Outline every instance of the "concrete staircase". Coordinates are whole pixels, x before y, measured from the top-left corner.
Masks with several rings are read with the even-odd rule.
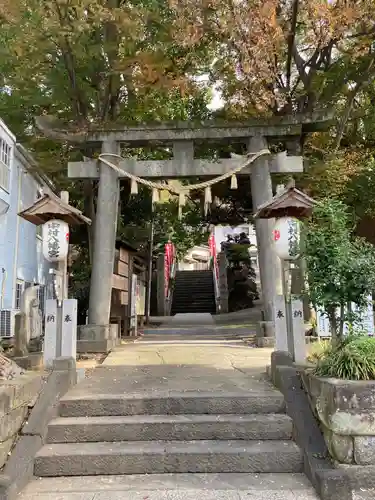
[[[48,477],[61,476],[71,476],[178,473],[297,473],[303,470],[302,452],[292,440],[292,422],[284,412],[284,403],[282,395],[276,391],[227,393],[220,392],[208,393],[191,391],[161,395],[121,395],[67,394],[59,403],[59,417],[51,422],[48,429],[47,443],[38,453],[35,460],[35,475]]]
[[[207,313],[216,314],[216,309],[213,276],[212,271],[205,271],[179,271],[176,273],[171,312],[172,316],[179,313]]]

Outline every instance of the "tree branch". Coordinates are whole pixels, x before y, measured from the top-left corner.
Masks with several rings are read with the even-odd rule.
[[[286,86],[289,92],[291,84],[291,70],[293,55],[293,48],[295,45],[295,38],[297,22],[298,14],[299,0],[293,0],[291,22],[291,24],[288,36],[288,49],[286,69]]]
[[[71,98],[74,106],[77,119],[81,124],[87,121],[88,107],[84,97],[78,85],[74,57],[74,55],[68,38],[65,34],[62,38],[63,42],[62,46],[60,47],[63,55],[63,58],[71,86],[72,94]],[[62,13],[60,6],[57,0],[53,0],[54,5],[61,25],[65,25],[65,18]]]
[[[355,99],[357,95],[367,83],[369,77],[368,73],[374,65],[374,57],[369,62],[366,69],[362,74],[362,78],[357,81],[353,89],[350,91],[345,109],[340,121],[338,128],[336,140],[335,151],[339,149],[346,125],[348,121],[354,105]]]
[[[102,120],[113,119],[115,118],[121,84],[120,75],[114,72],[115,62],[118,56],[118,40],[119,36],[117,26],[112,22],[108,22],[105,26],[104,30],[105,34],[105,41],[108,45],[107,55],[109,68],[107,84],[104,96],[104,100],[101,115]],[[107,8],[114,9],[119,7],[119,0],[107,0]]]

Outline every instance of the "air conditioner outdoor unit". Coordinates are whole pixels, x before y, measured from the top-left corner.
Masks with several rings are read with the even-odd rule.
[[[14,336],[15,332],[15,316],[19,311],[15,309],[4,309],[0,311],[0,338],[9,338]]]

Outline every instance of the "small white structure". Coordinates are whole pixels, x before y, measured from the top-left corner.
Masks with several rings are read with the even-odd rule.
[[[210,251],[209,247],[205,245],[199,246],[194,246],[184,257],[178,264],[178,270],[182,271],[201,270],[205,270],[209,269],[210,261]]]

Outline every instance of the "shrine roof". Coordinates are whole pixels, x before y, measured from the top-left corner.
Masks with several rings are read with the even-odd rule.
[[[52,219],[58,219],[63,220],[70,225],[76,225],[84,223],[91,224],[91,220],[83,215],[81,211],[70,205],[63,202],[60,198],[53,194],[46,194],[32,205],[18,214],[22,218],[36,225],[40,225],[45,223]]]
[[[272,200],[261,205],[254,215],[254,218],[266,218],[295,217],[299,219],[308,218],[311,214],[316,201],[293,186],[291,186],[280,193],[275,195]]]
[[[127,241],[123,239],[116,239],[115,244],[115,248],[117,249],[124,248],[131,251],[135,253],[138,253],[138,250],[134,245]]]

